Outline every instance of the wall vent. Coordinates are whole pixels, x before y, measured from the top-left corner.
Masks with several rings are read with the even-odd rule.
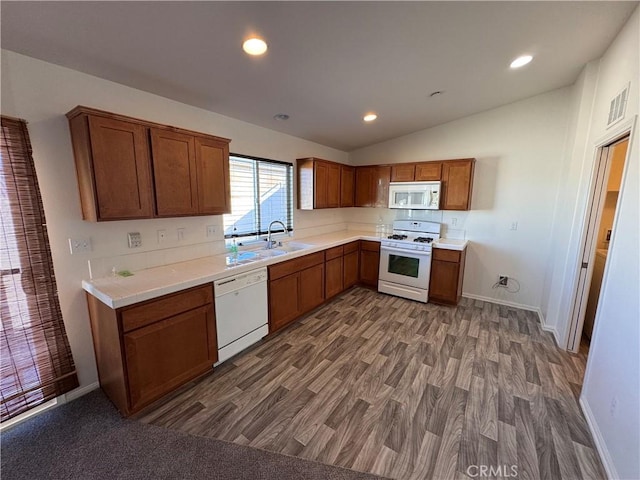
[[[626,84],[628,85],[611,100],[607,124],[607,129],[611,126],[624,118],[625,114],[626,107],[628,99],[629,88],[630,84]]]

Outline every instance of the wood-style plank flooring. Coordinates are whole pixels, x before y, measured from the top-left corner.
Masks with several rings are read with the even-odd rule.
[[[427,305],[355,287],[283,331],[218,367],[215,372],[150,410],[139,420],[196,435],[208,436],[396,479],[454,479],[479,478],[479,466],[494,467],[481,478],[510,478],[531,479],[599,479],[606,478],[577,400],[585,368],[585,355],[572,355],[557,348],[550,334],[541,330],[535,313],[464,298],[458,307]]]

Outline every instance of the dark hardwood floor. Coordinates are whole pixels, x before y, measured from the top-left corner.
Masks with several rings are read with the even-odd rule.
[[[480,466],[486,466],[484,478],[549,479],[605,479],[590,433],[577,401],[584,372],[586,356],[569,354],[556,347],[550,333],[542,331],[535,313],[464,298],[458,307],[426,305],[355,287],[283,331],[218,367],[215,372],[145,413],[139,420],[197,435],[208,436],[397,479],[454,479],[479,478]]]

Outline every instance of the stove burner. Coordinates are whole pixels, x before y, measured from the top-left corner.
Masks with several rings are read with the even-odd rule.
[[[429,237],[418,237],[414,239],[414,242],[422,243],[426,243],[428,244],[432,242],[433,240],[433,238]]]
[[[388,235],[388,239],[395,240],[403,240],[407,238],[407,235],[393,234],[389,236]]]

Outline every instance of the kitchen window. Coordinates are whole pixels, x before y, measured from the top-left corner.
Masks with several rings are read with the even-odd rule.
[[[286,225],[289,232],[293,231],[293,167],[291,163],[239,155],[230,154],[231,214],[224,214],[224,236],[228,241],[235,237],[241,242],[257,240],[267,233],[269,225],[273,220],[279,220]],[[275,232],[282,231],[281,225],[274,228]]]

